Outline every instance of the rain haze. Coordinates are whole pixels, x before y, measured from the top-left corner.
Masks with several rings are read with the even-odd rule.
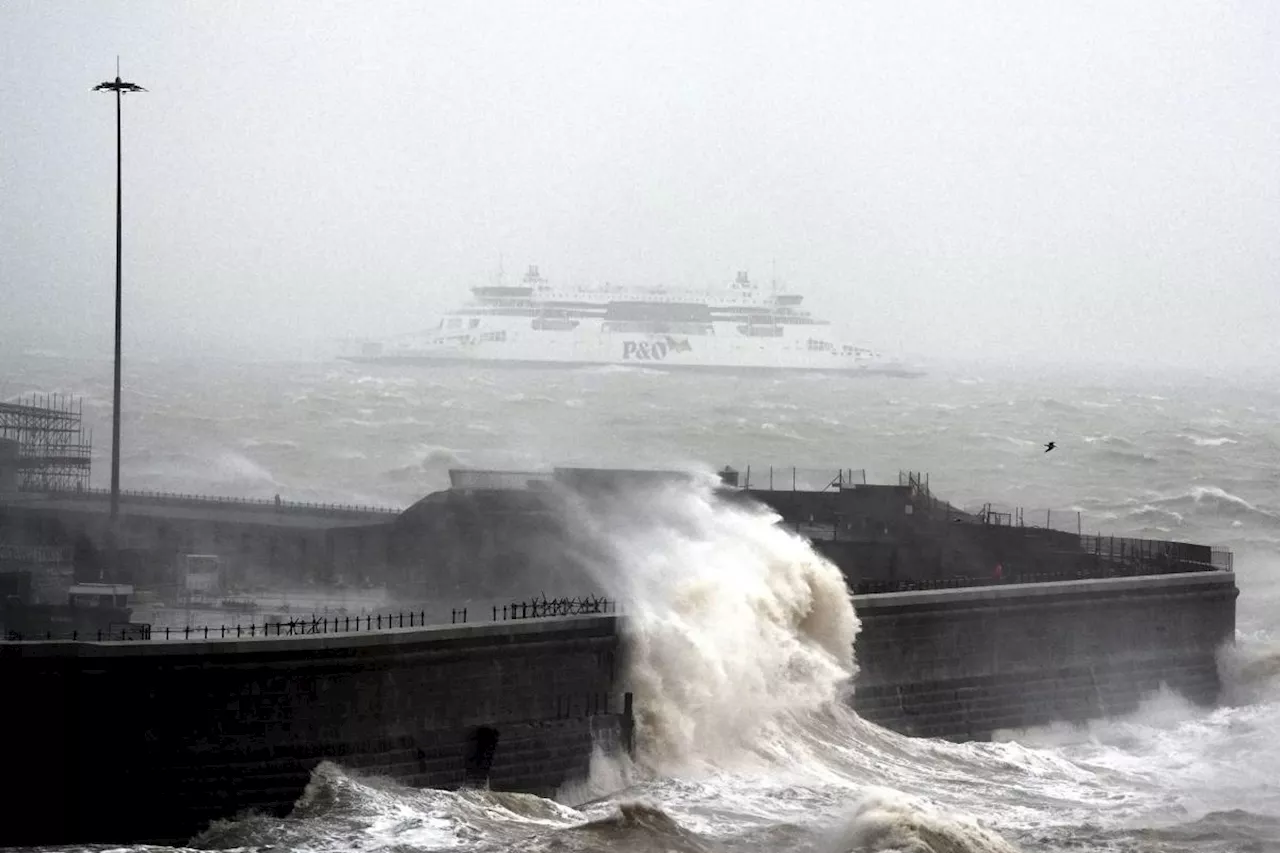
[[[110,355],[114,236],[114,103],[91,86],[116,74],[149,89],[124,101],[125,351],[143,354],[218,353],[252,357],[332,356],[337,339],[418,330],[504,266],[509,277],[536,263],[553,283],[716,286],[746,268],[759,281],[776,275],[859,343],[912,358],[1176,365],[1213,371],[1274,365],[1280,312],[1280,11],[1270,2],[1132,2],[1128,3],[706,3],[700,4],[7,2],[0,9],[0,284],[4,346]]]
[[[0,785],[0,852],[599,853],[1011,853],[1280,851],[1280,2],[1269,1],[684,3],[0,1],[0,649],[0,731],[10,734]],[[117,92],[141,85],[123,98],[123,359],[114,361]]]

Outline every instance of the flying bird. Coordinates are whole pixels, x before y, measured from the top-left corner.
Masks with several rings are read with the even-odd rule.
[[[1055,449],[1057,443],[1050,441],[1045,445],[1045,454]]]

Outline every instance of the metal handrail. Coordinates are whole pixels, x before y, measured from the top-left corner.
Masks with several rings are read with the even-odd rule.
[[[131,490],[120,490],[121,497],[156,502],[238,505],[273,508],[287,511],[356,513],[361,514],[398,514],[404,510],[397,507],[280,500],[263,498],[232,497],[153,491]],[[29,491],[56,496],[109,498],[111,490],[103,488],[86,488],[82,489],[41,489]]]
[[[148,623],[129,623],[82,633],[77,630],[60,632],[48,631],[31,635],[11,631],[0,641],[15,642],[52,640],[93,641],[118,641],[235,640],[339,634],[372,633],[445,624],[440,621],[428,620],[425,610],[354,616],[319,616],[228,624],[157,628]],[[493,622],[595,614],[617,614],[620,608],[615,600],[592,595],[549,599],[542,597],[493,607]],[[468,624],[468,608],[452,608],[449,624]]]

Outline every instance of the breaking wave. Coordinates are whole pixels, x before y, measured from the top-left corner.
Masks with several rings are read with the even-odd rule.
[[[983,828],[974,821],[947,814],[926,804],[912,801],[893,791],[874,791],[865,796],[842,822],[815,848],[824,853],[861,853],[865,851],[901,851],[913,853],[951,853],[961,851],[969,853],[1015,853],[1015,848],[999,836]]]
[[[450,469],[466,465],[462,452],[448,447],[425,444],[420,444],[411,449],[412,460],[409,464],[403,465],[383,471],[381,475],[384,480],[395,482],[419,482],[425,474],[443,478],[447,478],[447,473]]]
[[[352,773],[327,760],[314,769],[309,783],[287,820],[258,816],[216,822],[189,845],[201,849],[297,849],[417,851],[450,850],[468,843],[502,840],[512,841],[555,828],[569,827],[581,821],[581,813],[553,801],[531,795],[474,790],[449,791],[410,788],[388,779]]]
[[[1235,444],[1239,443],[1237,439],[1226,437],[1204,437],[1180,433],[1178,437],[1186,440],[1199,447],[1218,447]]]
[[[803,785],[830,785],[825,794],[795,803],[797,820],[812,823],[815,808],[838,816],[814,850],[1009,851],[1007,843],[972,819],[930,802],[928,792],[948,787],[947,775],[963,790],[995,766],[1041,776],[1060,770],[1016,745],[953,745],[913,741],[863,721],[849,708],[854,644],[859,625],[842,573],[799,538],[779,526],[772,511],[716,497],[714,475],[704,471],[690,483],[575,504],[575,513],[610,557],[602,583],[628,604],[628,686],[636,696],[639,771],[648,777],[639,787],[698,815],[700,799],[713,796],[723,809],[727,792],[785,778]],[[672,840],[674,849],[694,849],[693,838],[667,824],[665,812],[628,811],[624,804],[617,820],[644,821]],[[888,767],[914,793],[882,788]]]
[[[1130,448],[1134,448],[1135,444],[1131,440],[1121,437],[1108,434],[1085,436],[1084,441],[1089,444],[1094,444],[1109,447]]]
[[[1195,513],[1202,517],[1211,515],[1230,520],[1276,525],[1280,524],[1280,512],[1255,505],[1245,499],[1216,486],[1197,486],[1186,492],[1150,502],[1163,510],[1185,516]]]
[[[613,572],[600,580],[628,605],[629,680],[637,702],[640,761],[655,771],[730,766],[796,722],[796,718],[839,700],[854,673],[853,646],[859,624],[841,571],[814,552],[806,541],[775,525],[777,516],[754,505],[730,504],[714,495],[714,474],[697,475],[692,485],[672,485],[641,496],[632,493],[609,501],[577,505],[590,531],[609,554]]]

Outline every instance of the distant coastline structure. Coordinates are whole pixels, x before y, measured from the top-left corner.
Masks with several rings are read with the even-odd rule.
[[[34,396],[0,404],[0,491],[51,492],[84,492],[90,485],[92,436],[82,425],[82,399],[55,394]]]

